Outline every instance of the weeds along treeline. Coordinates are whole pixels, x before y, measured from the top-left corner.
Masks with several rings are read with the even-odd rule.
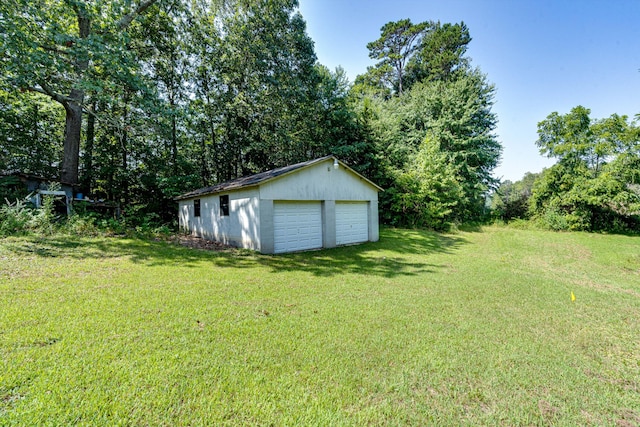
[[[172,224],[160,224],[157,214],[149,214],[127,218],[115,218],[111,215],[101,214],[84,210],[81,205],[77,205],[70,215],[59,213],[56,197],[52,195],[43,195],[41,199],[41,205],[36,209],[31,202],[18,199],[14,202],[7,200],[0,207],[0,237],[23,235],[35,235],[46,236],[64,234],[83,236],[135,235],[141,237],[168,235],[177,228]]]

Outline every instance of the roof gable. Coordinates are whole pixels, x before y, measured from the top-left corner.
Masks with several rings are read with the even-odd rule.
[[[332,155],[328,155],[320,158],[283,167],[252,175],[239,178],[211,186],[198,189],[181,195],[175,198],[176,201],[224,192],[237,190],[258,185],[290,174],[331,159],[338,163],[347,170],[360,178],[379,191],[383,189],[342,162]]]

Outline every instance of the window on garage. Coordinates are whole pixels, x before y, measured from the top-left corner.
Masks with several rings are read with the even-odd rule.
[[[200,199],[194,199],[194,217],[200,217],[201,215],[201,208]]]
[[[221,195],[220,198],[220,216],[229,216],[229,195]]]

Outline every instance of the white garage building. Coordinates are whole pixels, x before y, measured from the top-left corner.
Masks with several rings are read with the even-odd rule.
[[[378,217],[378,193],[381,188],[343,163],[332,155],[318,159],[284,167],[189,192],[176,198],[179,203],[179,223],[181,228],[197,236],[229,245],[251,249],[266,253],[281,253],[331,247],[369,241],[377,241],[379,236]]]

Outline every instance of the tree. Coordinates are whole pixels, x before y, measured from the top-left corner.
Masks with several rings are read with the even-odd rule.
[[[492,199],[492,210],[495,216],[505,221],[509,221],[513,219],[527,219],[529,215],[529,200],[532,194],[534,185],[536,181],[542,175],[539,173],[533,173],[527,172],[521,180],[514,182],[507,180],[501,183],[494,193]]]
[[[452,212],[457,221],[478,220],[483,215],[486,195],[496,185],[496,181],[492,176],[492,171],[497,166],[501,153],[501,146],[493,133],[497,120],[495,113],[491,113],[495,88],[487,82],[484,75],[475,70],[453,81],[424,82],[414,86],[401,98],[388,104],[387,115],[392,118],[385,135],[388,157],[392,158],[396,166],[403,169],[428,133],[436,141],[441,151],[447,154],[447,160],[455,169],[457,178],[463,188],[464,197]]]
[[[448,209],[436,209],[446,213],[444,221],[464,221],[481,219],[485,212],[486,198],[499,182],[491,175],[501,156],[501,146],[493,133],[497,122],[495,114],[491,112],[495,88],[479,70],[470,67],[470,59],[464,55],[471,40],[469,30],[464,23],[452,24],[429,21],[414,25],[408,19],[385,24],[381,30],[381,38],[367,45],[371,57],[381,61],[373,67],[369,67],[365,74],[357,77],[350,94],[360,102],[378,106],[378,110],[369,127],[379,149],[380,182],[387,183],[390,190],[381,195],[381,206],[395,216],[386,220],[393,222],[402,214],[392,208],[400,200],[416,202],[410,193],[424,194],[418,185],[417,178],[426,182],[438,182],[433,168],[419,168],[421,172],[417,174],[414,162],[418,153],[424,153],[424,142],[427,135],[438,149],[434,158],[446,163],[448,173],[452,173],[461,190],[455,203],[447,203]]]
[[[60,107],[50,103],[48,98],[37,93],[7,92],[0,89],[0,171],[16,171],[33,174],[47,178],[54,178],[59,161],[58,148],[59,142],[62,138],[62,129],[60,125],[64,120],[64,114]]]
[[[239,2],[212,22],[203,14],[199,18],[202,22],[195,44],[199,48],[194,56],[195,71],[191,81],[196,94],[190,108],[197,132],[195,139],[202,142],[203,151],[210,159],[202,159],[203,168],[213,181],[220,181],[321,156],[331,152],[338,152],[354,160],[363,158],[366,148],[359,136],[357,118],[347,100],[348,82],[343,71],[339,69],[334,73],[317,64],[312,42],[306,33],[306,24],[296,9],[297,2],[289,0],[271,2]]]
[[[407,62],[411,56],[419,46],[420,41],[429,24],[426,22],[416,24],[412,24],[410,19],[406,19],[395,22],[390,22],[384,25],[381,29],[381,37],[377,40],[368,44],[369,56],[373,59],[381,60],[376,67],[383,68],[389,66],[394,70],[395,76],[395,80],[394,84],[397,88],[398,94],[402,94],[403,90],[404,69]]]
[[[106,3],[100,2],[40,0],[17,0],[10,2],[2,2],[0,9],[0,27],[5,36],[0,39],[3,54],[4,81],[15,88],[44,94],[63,106],[65,111],[65,127],[61,173],[62,181],[74,184],[78,182],[78,172],[83,110],[87,110],[85,99],[87,90],[100,91],[107,83],[103,79],[105,69],[111,75],[135,84],[136,80],[130,68],[133,59],[127,52],[127,29],[133,20],[158,0],[144,0],[132,9],[128,0],[113,1]]]
[[[537,125],[539,138],[536,143],[540,148],[541,153],[558,158],[557,164],[546,170],[536,184],[531,198],[530,211],[542,223],[554,229],[623,231],[637,228],[640,224],[640,192],[635,186],[639,161],[637,127],[624,116],[613,115],[603,120],[591,120],[588,109],[579,106],[564,115],[554,112]]]
[[[571,161],[576,161],[585,160],[593,151],[594,146],[592,137],[591,120],[589,116],[590,110],[581,106],[576,106],[567,115],[561,115],[556,112],[551,113],[544,121],[538,123],[538,139],[535,144],[540,148],[540,153],[549,157],[554,157]]]
[[[469,66],[469,59],[464,56],[472,39],[468,28],[464,22],[457,24],[446,23],[442,24],[438,22],[431,22],[415,54],[411,57],[407,66],[407,83],[412,84],[426,80],[447,80],[453,78],[458,71],[462,71]]]
[[[441,151],[438,142],[431,135],[427,135],[416,154],[409,163],[408,167],[401,171],[396,171],[396,180],[390,191],[392,217],[386,218],[395,225],[415,227],[427,227],[441,231],[447,230],[455,217],[454,210],[464,197],[464,190],[458,179],[454,165],[448,161],[448,153]]]

